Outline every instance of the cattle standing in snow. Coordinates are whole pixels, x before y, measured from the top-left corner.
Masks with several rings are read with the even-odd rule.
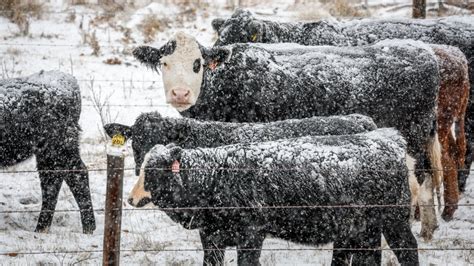
[[[95,221],[91,199],[87,169],[80,157],[79,148],[79,140],[80,128],[78,123],[81,110],[81,101],[80,90],[75,77],[60,72],[50,71],[37,74],[24,78],[0,80],[0,167],[8,167],[21,162],[35,155],[40,179],[42,194],[42,206],[36,229],[37,232],[47,232],[51,225],[59,191],[64,180],[71,190],[81,211],[81,219],[84,233],[92,233],[95,229]]]
[[[187,118],[169,118],[163,117],[157,112],[141,114],[132,127],[114,123],[105,125],[105,130],[110,137],[119,134],[131,139],[136,167],[136,175],[138,175],[146,154],[152,147],[158,144],[165,145],[173,143],[184,148],[215,147],[232,144],[257,142],[305,136],[328,135],[339,135],[352,134],[370,131],[376,129],[376,125],[371,118],[360,115],[317,117],[296,120],[296,119],[267,123],[236,123],[214,122],[203,122]],[[143,190],[143,176],[140,177],[130,194],[129,203],[136,207],[141,207],[151,201],[149,194]]]
[[[335,22],[322,21],[305,23],[301,22],[286,23],[257,19],[248,11],[237,9],[230,19],[215,19],[212,23],[213,27],[218,33],[218,39],[214,45],[226,45],[234,43],[256,42],[261,43],[278,43],[283,42],[296,43],[304,45],[327,45],[346,46],[365,45],[386,39],[413,39],[435,44],[443,44],[458,47],[465,55],[469,64],[470,88],[470,98],[467,108],[467,115],[465,120],[466,136],[468,141],[465,145],[466,152],[459,173],[459,190],[464,191],[465,186],[474,155],[474,19],[470,17],[449,17],[437,19],[370,19],[354,20],[343,22]],[[454,198],[448,204],[457,204],[457,196],[458,192],[451,188],[451,183],[446,184],[452,192],[444,198]],[[448,207],[442,215],[446,218],[451,218],[453,210]],[[456,76],[457,69],[447,69],[446,74]],[[450,113],[450,109],[438,110],[449,113],[443,116],[456,116],[457,112]],[[445,168],[451,168],[451,164],[444,163]],[[449,121],[454,125],[461,121]],[[443,149],[451,149],[444,144]],[[449,170],[445,173],[452,176]],[[462,100],[457,105],[462,106]],[[443,126],[447,122],[442,120]],[[463,91],[462,86],[458,91]],[[445,69],[449,66],[444,64]]]
[[[411,231],[408,219],[409,211],[408,171],[406,161],[405,142],[395,129],[383,129],[361,134],[337,136],[306,137],[276,141],[233,145],[214,148],[183,149],[176,146],[157,145],[148,153],[144,168],[145,188],[151,192],[153,203],[162,208],[173,220],[190,229],[199,228],[204,254],[204,264],[223,265],[225,247],[237,246],[238,265],[258,265],[262,245],[267,233],[282,239],[304,244],[319,245],[334,242],[332,265],[341,265],[350,262],[355,265],[381,265],[381,236],[382,232],[402,265],[418,265],[417,243]],[[306,208],[300,206],[335,206],[324,208],[312,207]],[[400,205],[396,207],[379,207],[375,205]]]
[[[435,106],[440,83],[438,65],[432,50],[421,43],[412,41],[382,42],[369,46],[348,48],[340,47],[310,47],[293,44],[236,44],[229,46],[208,48],[202,47],[193,37],[179,32],[173,39],[159,49],[143,46],[134,50],[134,57],[154,69],[160,67],[163,77],[166,99],[185,116],[205,120],[249,122],[263,122],[299,118],[357,113],[371,116],[379,127],[396,127],[408,141],[408,153],[416,159],[417,169],[425,169],[416,172],[420,185],[427,175],[430,183],[433,166],[441,165],[431,155],[440,153],[433,150],[437,143]],[[432,221],[422,226],[422,235],[429,240],[436,226],[435,208],[426,208],[427,221]],[[422,199],[428,201],[421,205],[433,205],[433,199],[431,194]]]

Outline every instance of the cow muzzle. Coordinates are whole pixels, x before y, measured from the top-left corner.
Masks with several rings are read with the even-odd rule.
[[[189,105],[190,103],[190,99],[191,93],[189,89],[184,89],[180,88],[178,89],[172,89],[171,92],[171,103],[179,105]]]

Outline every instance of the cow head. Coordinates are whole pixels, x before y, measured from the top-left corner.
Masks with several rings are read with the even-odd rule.
[[[179,31],[170,41],[158,49],[153,47],[145,46],[138,47],[133,51],[133,55],[141,62],[157,71],[161,70],[162,76],[167,102],[169,103],[179,111],[183,111],[189,108],[195,104],[200,94],[203,78],[204,68],[209,68],[213,69],[221,63],[223,63],[230,53],[227,49],[207,49],[201,46],[195,38]]]
[[[139,172],[139,178],[137,182],[134,186],[129,194],[129,198],[128,200],[129,204],[135,207],[142,207],[146,205],[151,202],[151,196],[149,192],[144,190],[144,170],[143,168],[147,161],[146,155],[142,161],[140,154],[143,152],[141,150],[137,151],[134,148],[134,153],[135,161],[138,165],[141,161],[141,168],[135,172]],[[132,127],[120,124],[114,123],[104,125],[105,132],[111,137],[118,134],[123,136],[128,139],[133,137],[133,131]],[[135,144],[135,140],[133,143]]]
[[[262,38],[264,30],[264,27],[262,22],[254,18],[251,12],[240,9],[237,9],[234,13],[229,19],[225,19],[217,18],[212,21],[212,25],[213,29],[217,32],[218,36],[215,46],[219,46],[231,44],[235,43],[239,43],[262,42]]]
[[[128,203],[135,207],[142,207],[151,202],[151,197],[150,192],[144,190],[144,165],[148,162],[147,154],[155,145],[160,144],[164,145],[181,141],[183,131],[185,123],[180,123],[179,119],[164,118],[156,111],[151,113],[145,113],[140,115],[132,127],[116,123],[111,123],[104,126],[105,131],[110,137],[119,134],[125,137],[125,139],[132,139],[132,145],[134,158],[136,165],[136,173],[139,177],[136,183],[129,194]]]
[[[159,145],[155,145],[147,154],[144,162],[142,168],[144,184],[144,191],[149,192],[153,203],[158,206],[170,206],[166,204],[174,200],[174,193],[179,191],[183,184],[179,172],[182,150],[180,147],[173,144],[166,145],[168,146]],[[161,204],[165,201],[165,205]]]

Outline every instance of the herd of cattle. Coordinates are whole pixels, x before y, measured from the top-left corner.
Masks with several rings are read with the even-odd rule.
[[[440,187],[444,185],[444,202],[443,219],[449,222],[457,208],[459,193],[463,192],[473,159],[474,125],[474,22],[472,18],[452,17],[428,20],[380,20],[368,19],[343,22],[283,23],[257,19],[250,12],[238,9],[229,19],[215,19],[211,24],[219,35],[214,47],[204,47],[191,36],[180,32],[160,48],[140,46],[132,53],[140,62],[162,74],[166,100],[186,118],[166,118],[155,112],[141,114],[132,127],[110,123],[104,127],[110,137],[119,134],[132,141],[138,179],[128,201],[134,207],[142,207],[150,203],[162,208],[171,219],[186,228],[199,230],[204,251],[204,264],[223,265],[225,247],[237,246],[238,265],[257,265],[265,235],[310,245],[334,243],[332,264],[381,264],[381,233],[402,265],[418,265],[417,243],[411,231],[410,223],[418,209],[422,224],[421,235],[429,241],[437,227],[434,192],[440,197]],[[42,204],[36,232],[47,232],[50,227],[62,180],[69,186],[79,206],[84,233],[93,233],[96,227],[89,187],[88,172],[79,155],[79,118],[81,111],[80,89],[74,77],[55,71],[46,71],[31,76],[0,81],[0,167],[12,166],[35,155],[41,184]]]

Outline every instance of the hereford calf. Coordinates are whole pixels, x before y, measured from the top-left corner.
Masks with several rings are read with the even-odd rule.
[[[42,194],[42,206],[35,232],[47,232],[51,225],[56,204],[61,186],[64,180],[71,190],[80,209],[82,225],[84,233],[92,233],[96,228],[89,186],[88,173],[86,168],[80,157],[79,146],[79,137],[80,133],[79,118],[81,111],[81,101],[80,90],[75,78],[67,74],[54,71],[49,71],[22,78],[0,80],[0,167],[8,167],[22,162],[35,155],[40,179]]]
[[[199,229],[204,253],[204,264],[224,265],[224,248],[237,245],[238,265],[258,265],[261,248],[267,234],[283,239],[310,245],[317,245],[334,242],[332,264],[339,265],[351,262],[355,265],[381,265],[381,233],[385,237],[402,265],[418,265],[417,243],[410,229],[409,218],[409,196],[406,145],[404,139],[394,129],[381,129],[367,133],[337,136],[304,137],[277,141],[234,145],[211,148],[183,149],[177,146],[156,145],[147,155],[144,164],[145,189],[151,192],[153,203],[162,208],[175,221],[189,229]]]

